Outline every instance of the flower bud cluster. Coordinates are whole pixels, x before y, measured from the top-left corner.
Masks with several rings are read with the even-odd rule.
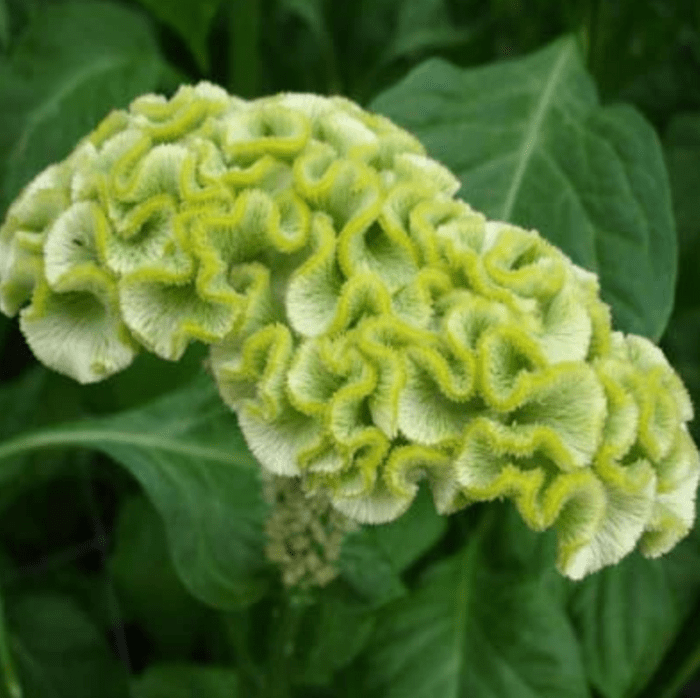
[[[357,525],[332,507],[329,498],[322,494],[310,496],[304,492],[299,479],[276,476],[268,473],[264,480],[263,491],[265,499],[273,506],[265,527],[268,540],[266,551],[267,557],[281,568],[283,582],[286,586],[304,588],[315,586],[325,586],[339,574],[338,564],[344,534],[357,529]]]

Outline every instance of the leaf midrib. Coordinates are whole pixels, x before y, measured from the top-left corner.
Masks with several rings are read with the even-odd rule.
[[[528,165],[538,143],[543,123],[548,110],[552,103],[556,87],[560,79],[564,69],[573,49],[573,42],[567,42],[558,59],[554,65],[543,91],[526,129],[518,155],[518,161],[514,176],[501,212],[500,220],[509,222]]]
[[[224,463],[242,467],[253,464],[252,458],[247,458],[243,455],[214,448],[181,442],[174,438],[167,438],[155,435],[139,434],[126,431],[104,430],[82,430],[64,429],[38,432],[19,436],[8,440],[0,446],[0,461],[30,451],[59,446],[95,446],[99,448],[100,444],[126,445],[166,452],[175,455]]]

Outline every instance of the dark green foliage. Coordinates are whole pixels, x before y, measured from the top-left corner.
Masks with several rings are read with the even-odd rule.
[[[526,530],[513,509],[493,502],[447,518],[437,516],[426,490],[397,522],[349,534],[341,555],[339,576],[325,588],[306,594],[286,592],[264,554],[266,510],[256,466],[235,423],[202,370],[203,352],[195,347],[176,365],[141,356],[128,370],[99,385],[82,388],[35,365],[12,319],[0,318],[0,698],[267,698],[356,698],[675,698],[700,669],[700,528],[658,561],[634,555],[576,584],[554,572],[552,537]],[[537,228],[581,265],[597,272],[618,328],[658,339],[700,405],[700,5],[694,0],[531,0],[28,0],[0,0],[0,213],[38,171],[64,156],[105,114],[147,91],[171,93],[179,83],[208,79],[250,99],[280,90],[343,94],[388,116],[415,133],[462,181],[461,197],[490,216]]]

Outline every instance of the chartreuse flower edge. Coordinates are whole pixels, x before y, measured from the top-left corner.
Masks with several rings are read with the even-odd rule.
[[[19,315],[22,330],[36,357],[48,366],[83,383],[99,381],[125,368],[142,349],[176,361],[193,339],[211,345],[209,365],[223,400],[234,410],[249,447],[265,471],[296,480],[306,492],[329,498],[333,508],[356,522],[378,524],[396,519],[410,506],[422,478],[428,480],[438,512],[448,514],[478,501],[510,498],[530,528],[557,530],[559,571],[575,580],[618,561],[636,547],[649,558],[666,553],[692,526],[699,469],[698,453],[686,427],[694,412],[686,390],[660,350],[645,338],[612,331],[609,307],[600,300],[597,276],[579,267],[537,233],[487,219],[454,196],[460,183],[406,131],[342,98],[291,93],[245,102],[208,83],[182,87],[171,100],[149,94],[135,100],[127,111],[114,111],[63,161],[39,173],[12,205],[0,233],[0,310]]]

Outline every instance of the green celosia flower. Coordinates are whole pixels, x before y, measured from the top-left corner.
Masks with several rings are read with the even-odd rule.
[[[211,344],[211,368],[224,400],[233,408],[250,447],[264,468],[279,475],[298,477],[307,491],[325,493],[336,509],[359,522],[382,523],[399,517],[412,502],[421,479],[429,481],[438,510],[447,514],[476,501],[510,497],[532,529],[557,529],[560,571],[575,579],[620,559],[636,546],[651,558],[669,550],[692,526],[699,457],[686,427],[693,410],[686,391],[658,348],[645,339],[611,331],[608,307],[599,299],[598,280],[532,231],[488,220],[453,195],[460,184],[448,170],[426,156],[422,145],[406,131],[344,99],[291,93],[247,102],[206,83],[181,89],[170,101],[150,94],[106,118],[63,163],[49,167],[30,184],[11,207],[0,233],[0,308],[9,315],[20,311],[21,327],[35,355],[47,365],[84,383],[99,380],[127,366],[142,347],[166,359],[177,360],[192,339]]]

